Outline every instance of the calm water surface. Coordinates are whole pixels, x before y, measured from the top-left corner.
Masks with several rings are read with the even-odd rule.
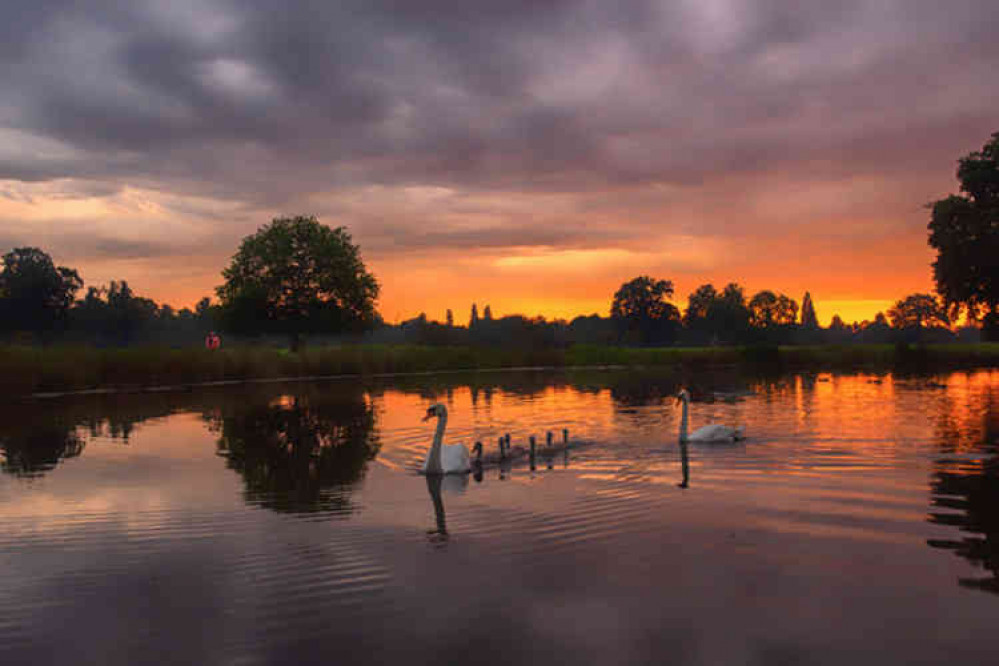
[[[0,664],[617,663],[728,664],[992,664],[999,650],[999,371],[929,377],[807,375],[765,380],[720,376],[692,380],[691,424],[745,424],[750,439],[736,445],[678,445],[677,377],[621,373],[495,374],[362,385],[355,383],[268,385],[203,392],[54,400],[4,409],[0,432]],[[578,448],[537,461],[433,483],[415,473],[433,433],[421,416],[437,400],[451,411],[446,441],[470,444],[479,438],[494,452],[498,435],[510,432],[515,444],[567,427]]]

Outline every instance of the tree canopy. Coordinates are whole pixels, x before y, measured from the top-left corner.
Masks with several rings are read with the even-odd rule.
[[[893,327],[904,329],[908,328],[919,329],[929,325],[949,326],[949,319],[944,308],[933,295],[916,293],[896,302],[894,306],[887,312]]]
[[[684,318],[685,325],[696,335],[711,342],[734,342],[744,339],[750,324],[750,312],[746,302],[743,288],[736,283],[730,283],[719,293],[712,284],[701,285],[688,296],[688,305]]]
[[[347,230],[343,227],[331,228],[322,224],[314,217],[277,218],[254,234],[244,238],[230,265],[222,272],[226,282],[217,289],[224,317],[231,328],[248,333],[274,332],[291,334],[293,347],[302,333],[342,332],[367,328],[377,320],[375,304],[380,289],[375,277],[368,272]]]
[[[0,325],[9,330],[21,330],[41,333],[51,330],[64,319],[72,304],[77,291],[82,287],[83,283],[77,271],[62,266],[56,267],[48,254],[35,247],[19,247],[8,252],[2,256],[3,267],[0,271]]]
[[[770,328],[776,326],[789,326],[794,324],[796,320],[798,307],[796,302],[783,294],[778,295],[771,291],[765,290],[754,295],[748,305],[751,325],[758,328]]]
[[[953,317],[963,308],[972,320],[979,320],[984,315],[986,328],[994,337],[999,330],[999,133],[995,133],[983,148],[960,159],[957,174],[964,196],[952,195],[932,203],[929,243],[938,252],[933,267],[936,289]]]
[[[655,279],[648,276],[639,276],[623,284],[614,295],[611,308],[611,317],[616,323],[623,339],[629,337],[640,343],[661,342],[671,342],[680,321],[679,309],[667,300],[675,293],[672,281]]]

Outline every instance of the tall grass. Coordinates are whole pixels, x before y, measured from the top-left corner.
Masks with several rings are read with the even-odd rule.
[[[16,396],[41,392],[107,388],[131,388],[182,385],[222,381],[340,375],[364,375],[547,366],[665,366],[683,369],[703,367],[742,366],[762,371],[860,369],[937,369],[999,365],[999,344],[987,344],[927,346],[914,348],[877,345],[742,348],[730,347],[696,348],[626,348],[578,345],[567,349],[519,349],[475,347],[434,347],[399,345],[352,345],[308,348],[298,353],[262,346],[235,347],[214,351],[197,348],[142,347],[125,349],[101,349],[84,346],[58,346],[52,347],[0,346],[0,395]]]

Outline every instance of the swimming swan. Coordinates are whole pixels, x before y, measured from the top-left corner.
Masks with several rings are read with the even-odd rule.
[[[437,403],[428,408],[424,421],[434,417],[438,418],[435,435],[422,469],[422,473],[428,475],[451,474],[465,474],[470,472],[469,453],[465,445],[444,445],[442,441],[447,421],[447,411],[445,405]]]
[[[677,403],[682,401],[683,405],[679,437],[681,442],[733,442],[744,438],[744,430],[742,426],[736,428],[718,424],[712,424],[701,427],[688,435],[688,414],[690,394],[683,388],[677,395]]]

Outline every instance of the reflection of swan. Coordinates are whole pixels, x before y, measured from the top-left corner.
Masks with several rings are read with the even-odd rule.
[[[563,441],[556,445],[553,440],[553,434],[550,430],[546,434],[546,446],[540,451],[544,455],[551,455],[557,453],[563,453],[568,451],[570,447],[568,433],[568,429],[562,429]]]
[[[677,401],[683,403],[682,415],[680,429],[680,442],[732,442],[743,438],[743,426],[736,428],[718,424],[712,424],[701,427],[688,435],[688,412],[690,397],[689,393],[684,388],[677,396]]]
[[[689,485],[689,459],[687,442],[681,438],[680,442],[682,481],[677,485],[681,488],[687,488]]]
[[[432,542],[439,543],[447,542],[449,536],[447,531],[445,511],[442,496],[442,490],[446,492],[463,492],[468,482],[467,476],[455,477],[447,477],[440,475],[428,475],[426,478],[427,488],[431,498],[435,514],[436,529],[428,531],[428,536]]]
[[[438,421],[433,441],[429,450],[422,470],[424,474],[430,475],[439,474],[464,474],[470,471],[468,451],[464,445],[444,445],[442,441],[447,421],[447,411],[445,405],[437,403],[429,407],[423,420],[425,421],[436,416]]]
[[[438,475],[428,475],[426,478],[427,487],[434,507],[436,523],[436,529],[428,531],[428,536],[432,542],[446,542],[448,537],[444,507],[441,495],[442,476]]]

